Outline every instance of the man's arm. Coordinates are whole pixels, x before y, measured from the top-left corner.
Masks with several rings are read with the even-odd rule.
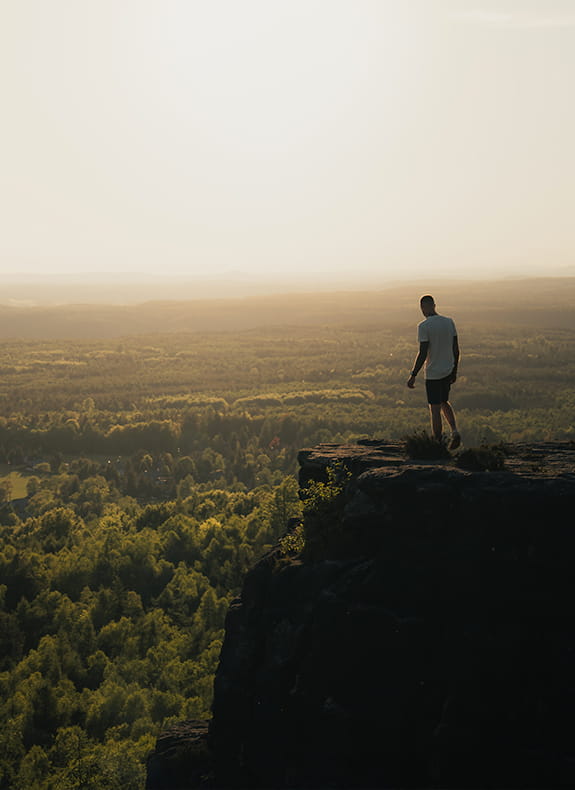
[[[457,334],[453,338],[453,348],[454,364],[452,372],[452,376],[451,380],[453,384],[457,378],[458,365],[460,356],[460,352]]]
[[[410,388],[414,388],[415,384],[415,379],[419,371],[423,365],[427,357],[429,346],[429,341],[421,341],[420,344],[418,356],[417,356],[409,379],[406,385]]]

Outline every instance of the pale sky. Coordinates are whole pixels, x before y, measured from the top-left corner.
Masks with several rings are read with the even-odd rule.
[[[0,0],[1,147],[0,152],[0,275],[117,272],[208,277],[306,274],[404,276],[431,269],[471,276],[545,273],[575,275],[575,0],[136,0]]]

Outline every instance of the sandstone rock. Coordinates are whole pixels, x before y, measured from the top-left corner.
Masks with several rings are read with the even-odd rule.
[[[575,506],[574,446],[569,443],[516,448],[504,471],[469,473],[441,463],[416,463],[405,460],[398,444],[324,446],[300,453],[301,483],[326,479],[326,466],[337,463],[352,471],[342,499],[339,527],[322,546],[323,554],[287,562],[275,549],[247,575],[241,596],[230,608],[215,689],[213,716],[209,731],[214,787],[380,788],[425,787],[570,787],[575,785],[575,742],[573,738],[575,623],[573,616],[575,532],[569,517]],[[187,787],[201,787],[202,761],[192,756],[186,774],[181,762],[177,776],[187,776]],[[175,790],[181,785],[149,784],[149,790]],[[160,767],[162,742],[150,765]]]

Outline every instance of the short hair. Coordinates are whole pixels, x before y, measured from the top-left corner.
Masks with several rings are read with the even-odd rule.
[[[434,298],[430,295],[425,295],[420,298],[420,303],[423,307],[423,305],[434,306],[435,304]]]

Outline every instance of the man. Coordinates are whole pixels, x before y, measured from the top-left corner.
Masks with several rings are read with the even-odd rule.
[[[425,378],[427,397],[430,410],[432,432],[435,439],[441,441],[443,431],[442,416],[444,416],[451,430],[450,450],[456,449],[462,442],[457,428],[455,414],[449,402],[450,386],[456,381],[459,358],[459,348],[456,328],[452,319],[437,313],[433,297],[429,295],[421,296],[420,306],[425,319],[418,326],[419,352],[407,385],[410,389],[414,389],[416,376],[425,362]]]

